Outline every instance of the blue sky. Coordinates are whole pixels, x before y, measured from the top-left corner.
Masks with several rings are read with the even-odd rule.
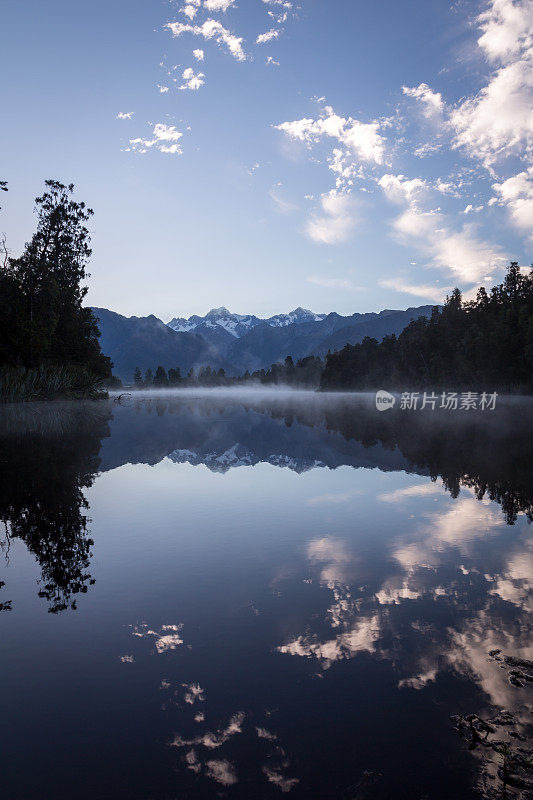
[[[269,316],[301,305],[317,312],[351,313],[437,302],[456,284],[468,294],[477,286],[498,283],[510,258],[528,265],[532,259],[533,203],[532,1],[463,2],[320,0],[199,0],[188,2],[43,2],[6,0],[2,17],[2,179],[9,180],[10,193],[3,196],[0,224],[15,255],[34,230],[33,201],[48,176],[76,184],[78,196],[95,209],[89,302],[128,315],[187,316],[223,305],[236,312]]]

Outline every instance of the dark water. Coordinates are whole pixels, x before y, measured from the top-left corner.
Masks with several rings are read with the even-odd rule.
[[[5,407],[0,410],[0,582],[0,796],[14,800],[238,798],[335,798],[340,800],[526,798],[528,737],[533,703],[526,659],[532,659],[531,622],[533,463],[533,406],[528,402],[500,403],[495,412],[378,412],[362,398],[282,396],[146,398],[113,403]]]

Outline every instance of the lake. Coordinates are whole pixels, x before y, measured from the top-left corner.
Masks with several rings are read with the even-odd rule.
[[[0,615],[2,796],[14,800],[241,798],[334,798],[340,800],[443,800],[530,796],[527,759],[532,721],[531,585],[533,574],[533,402],[500,398],[494,411],[375,410],[374,397],[232,390],[126,396],[96,403],[47,403],[0,408]]]

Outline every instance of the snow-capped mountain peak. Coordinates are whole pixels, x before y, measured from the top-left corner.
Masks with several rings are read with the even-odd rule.
[[[281,314],[265,319],[261,319],[253,315],[247,315],[233,314],[224,307],[211,309],[204,317],[193,315],[187,319],[175,317],[167,325],[177,332],[191,332],[203,327],[212,328],[218,326],[228,332],[235,338],[239,338],[260,323],[266,323],[272,327],[285,327],[292,324],[299,324],[312,321],[319,321],[325,318],[326,314],[318,314],[300,307],[286,314]]]
[[[286,314],[281,314],[274,316],[267,320],[268,324],[274,327],[284,327],[291,324],[299,324],[312,321],[320,321],[325,318],[326,314],[316,314],[310,310],[300,307]]]

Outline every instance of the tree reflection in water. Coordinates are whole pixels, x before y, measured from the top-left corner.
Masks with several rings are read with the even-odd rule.
[[[39,596],[47,600],[50,613],[76,608],[76,596],[87,591],[94,581],[89,571],[93,541],[88,532],[87,502],[83,491],[92,485],[99,466],[99,454],[102,438],[109,435],[108,423],[111,416],[108,405],[87,403],[69,404],[54,403],[3,408],[0,432],[0,517],[3,523],[5,540],[3,546],[5,557],[9,558],[10,540],[20,538],[35,556],[41,569]],[[4,610],[10,606],[3,603]]]

